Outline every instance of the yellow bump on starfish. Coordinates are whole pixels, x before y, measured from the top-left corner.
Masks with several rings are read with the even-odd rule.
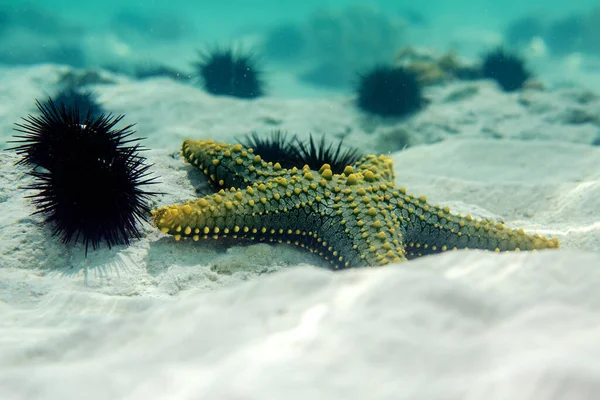
[[[391,157],[368,155],[352,166],[347,166],[342,174],[334,174],[326,163],[316,172],[303,165],[286,170],[278,163],[265,162],[259,154],[238,144],[234,145],[210,141],[185,140],[182,147],[182,153],[186,160],[204,172],[219,191],[215,194],[181,204],[165,206],[153,211],[153,223],[165,234],[173,235],[176,240],[189,239],[195,240],[226,237],[293,244],[318,254],[337,268],[384,265],[428,254],[464,248],[483,249],[494,251],[529,250],[560,247],[557,239],[547,239],[537,234],[528,235],[521,230],[509,229],[498,223],[452,214],[449,208],[429,205],[424,196],[416,197],[395,186]]]

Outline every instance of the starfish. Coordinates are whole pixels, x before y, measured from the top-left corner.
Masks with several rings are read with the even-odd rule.
[[[177,240],[190,239],[197,241],[201,239],[226,237],[291,244],[305,248],[329,261],[335,269],[365,266],[380,266],[429,254],[460,249],[483,249],[497,252],[559,248],[559,242],[536,234],[528,235],[521,229],[509,229],[501,223],[451,213],[448,207],[428,204],[425,197],[408,194],[404,187],[396,188],[392,159],[387,155],[367,155],[338,174],[333,173],[329,164],[325,164],[317,171],[305,166],[286,169],[276,162],[266,162],[250,148],[241,145],[187,139],[182,146],[183,158],[203,171],[218,192],[183,204],[164,206],[152,211],[154,225]]]

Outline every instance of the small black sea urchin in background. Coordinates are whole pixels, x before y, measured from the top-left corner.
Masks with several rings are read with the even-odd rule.
[[[295,136],[289,137],[285,131],[279,130],[273,130],[269,136],[262,136],[255,132],[246,135],[237,142],[248,148],[252,148],[256,154],[260,155],[262,159],[268,162],[279,162],[282,167],[287,169],[295,166],[299,168],[297,164],[297,151],[294,147],[295,141]]]
[[[255,56],[251,54],[246,54],[230,49],[215,49],[201,53],[201,60],[196,65],[197,70],[206,91],[214,95],[220,95],[248,99],[256,98],[264,95],[264,83],[262,77],[262,72],[258,67]]]
[[[239,142],[247,147],[251,148],[267,162],[278,162],[284,168],[291,168],[295,167],[300,168],[307,164],[312,170],[319,170],[323,164],[329,164],[333,173],[339,174],[343,172],[346,166],[351,165],[360,160],[363,156],[357,148],[342,148],[342,141],[339,141],[336,146],[332,143],[326,144],[325,135],[322,135],[320,142],[316,142],[311,134],[308,142],[303,142],[295,135],[288,137],[286,133],[280,130],[276,130],[272,132],[270,137],[261,137],[255,132],[247,136]]]
[[[104,111],[101,105],[97,103],[97,98],[96,94],[89,90],[72,86],[68,86],[57,92],[53,97],[54,102],[59,108],[62,104],[68,109],[76,108],[79,112],[81,121],[85,118],[89,112],[96,117],[101,115]]]
[[[423,106],[424,102],[421,85],[416,74],[403,67],[396,67],[379,65],[361,75],[357,90],[357,104],[359,108],[366,112],[386,117],[396,117],[405,116],[417,111]]]
[[[481,74],[483,78],[491,79],[497,82],[500,87],[506,92],[510,92],[518,90],[522,88],[527,80],[532,77],[532,73],[528,71],[522,58],[501,48],[497,48],[484,56],[481,67]]]
[[[37,182],[26,188],[37,190],[31,197],[37,209],[34,213],[45,215],[45,222],[52,225],[53,235],[59,235],[64,244],[82,239],[87,254],[90,243],[94,250],[103,241],[110,247],[117,244],[129,244],[131,238],[141,238],[138,222],[146,220],[150,211],[146,201],[157,192],[145,191],[143,187],[157,182],[149,174],[150,165],[145,165],[145,158],[137,153],[144,149],[136,142],[140,140],[128,138],[134,133],[129,125],[120,129],[114,127],[124,116],[102,115],[98,117],[87,116],[83,121],[77,109],[58,106],[50,99],[44,104],[36,103],[41,115],[24,117],[25,124],[17,124],[16,130],[26,134],[18,136],[20,145],[10,148],[24,157],[19,163],[44,168],[34,169],[29,173]]]
[[[329,164],[333,173],[338,174],[343,173],[345,167],[351,165],[360,160],[363,156],[357,148],[348,148],[344,150],[342,146],[343,141],[339,141],[335,147],[333,143],[326,144],[324,134],[319,142],[314,141],[312,135],[310,135],[308,143],[303,142],[296,138],[296,151],[300,166],[307,165],[314,170],[319,170],[323,164]]]

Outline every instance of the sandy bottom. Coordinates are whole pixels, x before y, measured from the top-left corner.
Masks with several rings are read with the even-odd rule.
[[[345,137],[346,142],[375,153],[393,137],[413,145],[403,151],[392,147],[397,185],[456,211],[504,221],[507,225],[560,238],[561,250],[497,254],[475,251],[452,252],[387,267],[334,272],[321,268],[321,260],[290,247],[261,244],[238,246],[215,242],[177,243],[145,224],[144,237],[127,248],[100,249],[84,259],[82,245],[65,246],[50,237],[50,229],[41,225],[21,187],[31,182],[10,151],[0,153],[0,333],[0,399],[30,399],[105,398],[324,399],[536,399],[591,398],[599,390],[600,278],[600,148],[590,145],[599,132],[599,121],[580,117],[598,112],[599,100],[581,89],[504,95],[487,82],[452,85],[427,92],[432,101],[427,111],[403,121],[382,121],[358,114],[349,97],[303,100],[262,99],[253,103],[210,97],[195,88],[160,79],[141,83],[114,77],[115,83],[94,87],[107,110],[125,114],[151,149],[147,155],[166,195],[156,197],[154,207],[195,198],[207,190],[206,182],[177,156],[181,141],[187,137],[232,140],[250,131],[267,132],[277,127],[303,135],[326,132],[330,138]],[[4,143],[12,134],[12,124],[32,110],[32,99],[49,90],[61,67],[5,69],[6,83],[0,90],[0,137]]]

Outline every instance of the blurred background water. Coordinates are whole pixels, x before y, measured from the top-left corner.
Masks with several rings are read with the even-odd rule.
[[[241,46],[261,56],[262,65],[273,78],[272,94],[290,96],[315,95],[320,90],[348,90],[357,71],[375,63],[392,61],[401,48],[421,48],[436,52],[455,51],[459,57],[475,58],[496,45],[503,45],[521,53],[546,85],[576,84],[598,87],[600,80],[600,9],[597,0],[578,0],[569,2],[550,0],[528,2],[487,0],[453,1],[432,0],[420,3],[409,1],[384,1],[304,0],[300,2],[285,2],[280,0],[162,1],[109,1],[99,2],[68,0],[3,0],[0,4],[0,63],[7,65],[46,63],[66,64],[79,68],[101,68],[128,75],[147,65],[172,68],[191,76],[198,51],[216,44]]]

